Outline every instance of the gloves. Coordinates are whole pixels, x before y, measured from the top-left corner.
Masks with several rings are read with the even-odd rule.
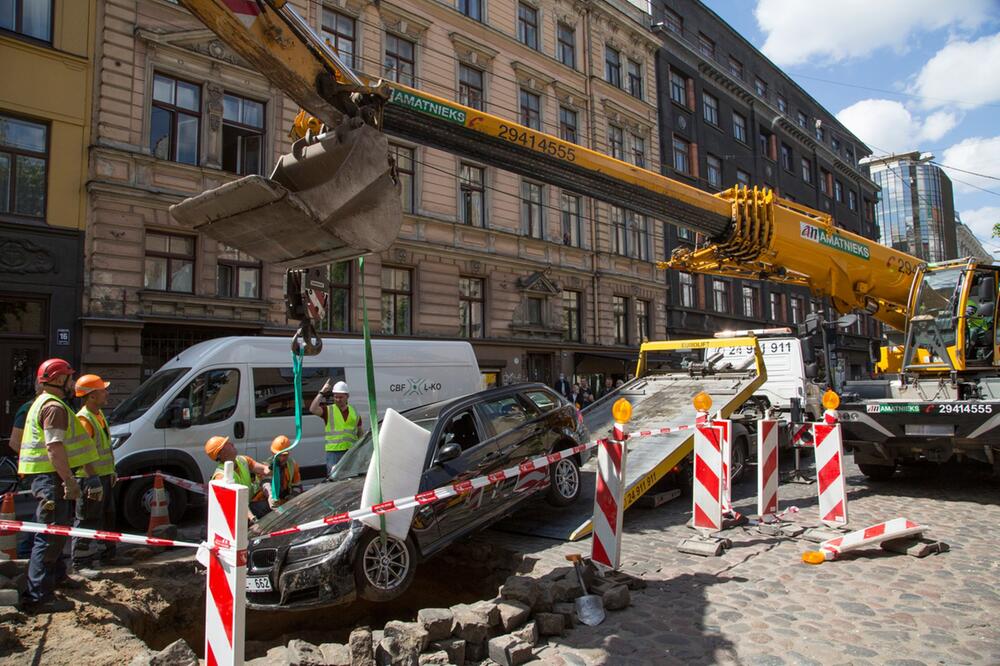
[[[103,488],[99,476],[90,476],[85,479],[84,484],[86,498],[91,501],[100,502],[103,497]]]
[[[80,498],[81,494],[81,488],[75,477],[71,477],[63,481],[64,491],[64,499],[69,500],[76,500]]]
[[[268,500],[268,505],[270,509],[274,509],[282,504],[281,500],[275,498],[269,497]]]
[[[112,472],[110,482],[111,487],[115,487],[117,483],[118,479],[117,474]]]

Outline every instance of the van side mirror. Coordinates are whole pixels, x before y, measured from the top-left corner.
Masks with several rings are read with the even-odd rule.
[[[818,365],[816,362],[813,362],[805,364],[804,369],[805,375],[807,379],[816,379],[818,372]]]
[[[437,456],[434,461],[434,465],[440,465],[460,457],[462,450],[458,443],[450,442],[445,444],[440,448]]]
[[[154,424],[157,429],[173,428],[184,429],[191,426],[190,415],[190,410],[185,401],[181,400],[177,400],[169,405],[157,419]]]

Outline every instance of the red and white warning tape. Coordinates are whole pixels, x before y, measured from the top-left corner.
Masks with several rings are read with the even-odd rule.
[[[200,548],[203,544],[129,534],[97,530],[84,529],[58,525],[19,521],[0,520],[0,533],[14,533],[21,532],[47,534],[70,537],[75,537],[141,545],[164,547],[187,547]]]
[[[633,439],[664,434],[669,434],[682,431],[694,430],[695,426],[693,425],[680,425],[682,426],[668,427],[650,430],[630,431],[629,434],[629,438]]]
[[[117,481],[123,481],[154,477],[158,474],[165,481],[177,486],[196,493],[204,495],[207,493],[205,484],[192,481],[161,472],[151,472],[141,474],[118,477]]]

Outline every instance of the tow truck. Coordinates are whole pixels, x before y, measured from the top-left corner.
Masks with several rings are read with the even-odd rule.
[[[181,224],[266,261],[290,267],[314,266],[386,249],[396,236],[402,219],[395,168],[388,154],[387,134],[478,160],[483,163],[691,229],[710,240],[705,246],[679,250],[659,267],[738,278],[776,281],[808,287],[816,297],[827,297],[839,313],[861,311],[902,332],[904,341],[898,376],[845,384],[841,410],[846,442],[866,475],[875,479],[890,477],[897,465],[923,461],[941,462],[956,457],[989,463],[1000,471],[1000,378],[996,330],[997,266],[971,259],[931,264],[838,227],[831,216],[778,196],[767,188],[738,186],[713,194],[529,127],[396,82],[389,82],[352,70],[285,0],[179,0],[193,15],[309,113],[296,123],[299,139],[269,179],[252,175],[175,205],[170,211]]]

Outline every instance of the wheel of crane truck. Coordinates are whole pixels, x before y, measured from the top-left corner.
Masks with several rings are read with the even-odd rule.
[[[151,477],[127,481],[124,491],[121,495],[120,513],[129,527],[140,532],[145,532],[149,525],[150,507],[153,497],[153,481]],[[187,491],[168,483],[163,483],[168,496],[170,521],[175,524],[179,523],[188,505]]]
[[[896,469],[894,465],[882,465],[861,463],[858,466],[860,470],[869,480],[876,481],[884,481],[890,479],[893,475]]]
[[[403,540],[387,535],[383,545],[378,531],[366,528],[361,537],[355,552],[354,570],[357,595],[367,601],[382,602],[393,600],[403,594],[408,588],[413,580],[417,563],[417,554],[410,538]]]
[[[579,498],[581,490],[581,480],[579,468],[574,458],[564,458],[551,466],[550,477],[550,484],[546,496],[546,501],[553,506],[560,507],[571,505]]]
[[[748,440],[744,437],[739,437],[734,441],[732,449],[731,471],[730,474],[731,481],[734,485],[742,481],[746,475],[747,468],[749,457],[749,447]]]

